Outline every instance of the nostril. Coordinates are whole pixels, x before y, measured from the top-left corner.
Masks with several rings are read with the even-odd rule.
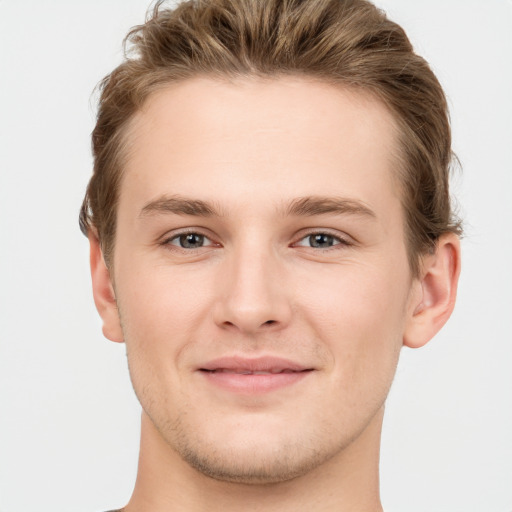
[[[271,325],[277,322],[273,320],[269,320],[265,322],[264,325]]]

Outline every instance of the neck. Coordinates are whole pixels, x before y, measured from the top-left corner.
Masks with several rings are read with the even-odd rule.
[[[378,471],[380,436],[383,414],[382,408],[364,430],[351,444],[320,466],[305,475],[286,482],[257,485],[240,484],[215,480],[204,475],[188,465],[162,438],[148,417],[143,412],[142,421],[140,457],[136,483],[133,495],[124,512],[197,512],[205,510],[220,510],[227,512],[243,510],[247,512],[265,511],[294,512],[301,510],[329,512],[381,512]]]

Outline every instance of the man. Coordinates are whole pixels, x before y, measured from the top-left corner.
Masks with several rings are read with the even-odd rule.
[[[219,510],[379,511],[378,456],[384,405],[402,346],[423,347],[444,324],[453,310],[460,264],[459,227],[449,207],[448,174],[451,155],[447,107],[441,87],[423,59],[415,55],[403,31],[366,0],[204,0],[180,4],[174,11],[157,4],[150,20],[128,34],[133,54],[103,81],[97,124],[93,134],[94,171],[81,212],[81,227],[90,239],[93,291],[106,338],[126,345],[132,383],[143,408],[139,470],[132,498],[123,510],[141,512]]]

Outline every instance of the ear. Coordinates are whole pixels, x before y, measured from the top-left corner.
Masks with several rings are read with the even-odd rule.
[[[437,243],[435,253],[423,257],[421,275],[415,281],[411,295],[410,313],[408,317],[403,340],[404,345],[413,348],[419,348],[426,344],[441,328],[446,322],[454,309],[458,280],[460,272],[460,240],[454,233],[448,233],[441,236]]]
[[[105,263],[103,255],[97,235],[91,229],[88,236],[90,245],[90,262],[93,292],[94,299],[97,310],[103,321],[103,326],[102,330],[105,337],[110,340],[116,342],[123,342],[124,338],[121,326],[114,290],[108,269]]]

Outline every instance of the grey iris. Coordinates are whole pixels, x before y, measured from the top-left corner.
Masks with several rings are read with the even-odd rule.
[[[187,233],[189,234],[184,234],[179,237],[180,246],[184,248],[188,248],[192,249],[202,247],[204,243],[204,236],[196,233]]]
[[[318,248],[328,248],[334,245],[334,237],[330,235],[326,234],[315,234],[309,236],[309,240],[311,247]]]

